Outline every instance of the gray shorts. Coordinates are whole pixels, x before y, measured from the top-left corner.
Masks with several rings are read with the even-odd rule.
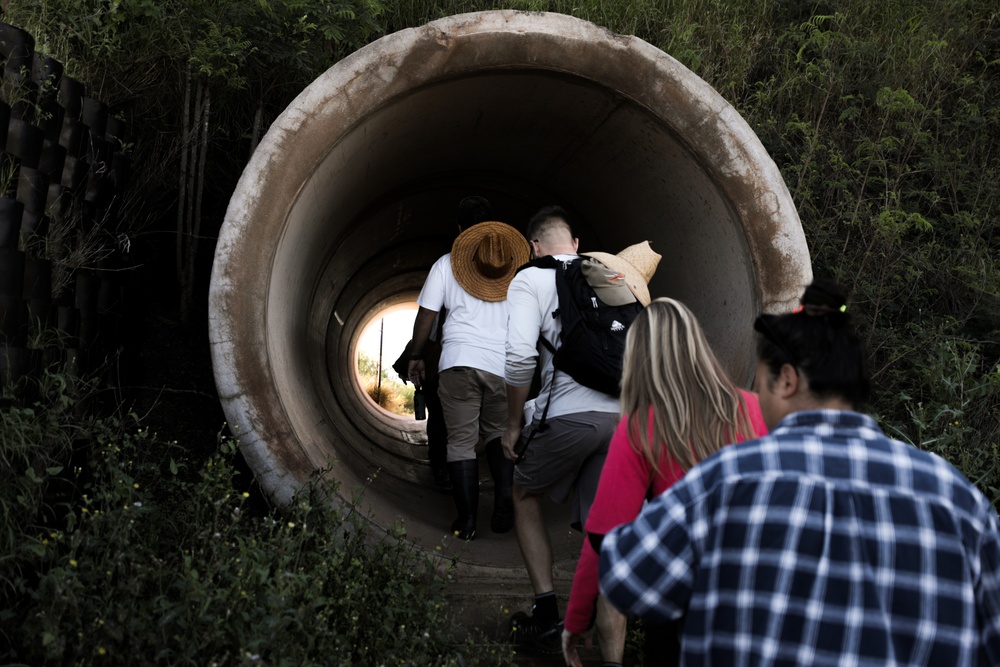
[[[506,429],[507,417],[506,388],[504,378],[475,368],[460,366],[447,369],[439,374],[438,391],[447,431],[447,462],[476,459],[475,448],[480,438],[487,442],[501,437]]]
[[[537,431],[537,422],[527,425],[522,432],[522,438],[531,437],[522,461],[515,467],[514,482],[530,494],[547,494],[554,502],[564,503],[572,498],[571,525],[578,530],[582,529],[595,496],[602,467],[607,454],[610,441],[619,421],[618,413],[586,412],[566,415],[547,419],[545,431]]]

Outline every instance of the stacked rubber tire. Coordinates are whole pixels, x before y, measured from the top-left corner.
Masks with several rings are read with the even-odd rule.
[[[0,325],[0,388],[28,387],[23,378],[36,376],[53,365],[79,375],[99,370],[119,349],[123,291],[122,244],[127,238],[115,238],[121,201],[127,182],[129,166],[124,123],[109,116],[107,105],[86,96],[83,84],[64,74],[62,63],[34,51],[34,38],[19,28],[0,22],[0,67],[3,76],[0,91]],[[85,261],[67,261],[72,256],[93,258]]]

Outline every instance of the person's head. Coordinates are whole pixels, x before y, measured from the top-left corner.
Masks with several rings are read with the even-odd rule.
[[[656,467],[664,450],[669,452],[685,471],[723,446],[738,439],[754,437],[741,394],[718,361],[695,315],[681,302],[668,298],[657,298],[640,313],[628,330],[623,363],[621,410],[623,415],[628,415],[630,442]],[[647,417],[651,411],[653,421],[651,438]]]
[[[459,232],[475,224],[486,221],[490,221],[494,219],[494,215],[492,207],[488,200],[479,196],[469,196],[464,198],[459,202],[457,214],[457,220]]]
[[[847,310],[847,300],[843,289],[832,281],[816,280],[805,289],[799,305],[790,313],[780,315],[762,314],[755,319],[754,328],[759,333],[757,345],[758,364],[755,387],[760,397],[765,420],[770,428],[791,412],[806,409],[858,409],[868,398],[870,387],[864,343],[854,332]]]
[[[571,254],[576,253],[578,246],[578,239],[574,236],[568,215],[564,209],[558,206],[546,206],[539,210],[531,219],[528,224],[526,236],[531,247],[533,258],[541,257],[558,254]]]

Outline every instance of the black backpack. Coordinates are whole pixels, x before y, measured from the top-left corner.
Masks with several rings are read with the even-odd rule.
[[[629,327],[644,307],[637,300],[621,306],[609,305],[600,300],[582,272],[583,256],[564,261],[546,255],[522,266],[555,269],[555,281],[559,306],[552,316],[561,318],[561,332],[558,346],[542,337],[541,342],[554,354],[554,368],[571,376],[579,384],[616,397],[620,396],[620,383],[626,334]]]

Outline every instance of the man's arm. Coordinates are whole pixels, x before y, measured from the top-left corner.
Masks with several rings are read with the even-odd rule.
[[[601,592],[610,604],[628,616],[637,616],[654,623],[662,623],[678,618],[688,608],[694,583],[693,551],[687,521],[688,514],[682,502],[669,491],[650,503],[633,522],[621,525],[606,535],[601,546],[599,567]]]
[[[508,310],[508,323],[506,347],[505,374],[508,411],[508,426],[502,437],[504,455],[511,460],[516,460],[517,455],[514,450],[519,438],[524,416],[524,404],[530,395],[531,383],[538,360],[537,343],[540,330],[540,322],[538,300],[525,276],[527,272],[516,275],[508,288],[507,298]]]
[[[425,373],[425,365],[422,355],[433,328],[434,322],[439,313],[421,306],[418,310],[413,327],[410,359],[408,365],[408,376],[417,388],[422,385]]]
[[[528,399],[531,385],[523,386],[515,386],[508,383],[506,387],[508,414],[508,422],[507,429],[502,437],[502,444],[505,457],[514,462],[517,458],[515,448],[520,436],[524,413],[524,404]]]

